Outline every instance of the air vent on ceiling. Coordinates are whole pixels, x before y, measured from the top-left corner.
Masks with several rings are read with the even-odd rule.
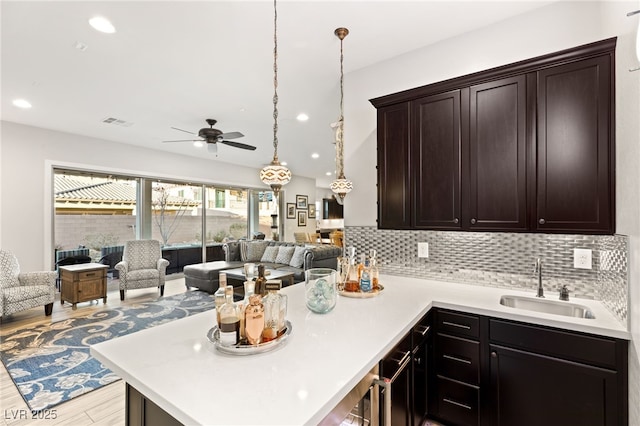
[[[119,119],[111,117],[108,117],[102,120],[104,123],[122,126],[125,127],[129,127],[133,125],[134,123]]]

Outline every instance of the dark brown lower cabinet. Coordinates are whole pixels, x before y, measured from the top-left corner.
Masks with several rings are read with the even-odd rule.
[[[430,373],[428,416],[449,426],[532,426],[536,425],[555,426],[577,425],[584,426],[628,426],[628,380],[627,361],[628,341],[460,312],[438,309],[434,312],[433,369]]]
[[[556,358],[495,345],[491,345],[491,375],[495,417],[494,425],[511,426],[566,425],[597,426],[622,424],[618,421],[617,403],[620,396],[617,390],[617,373],[610,370]]]
[[[131,385],[126,384],[126,406],[125,411],[126,415],[125,424],[128,426],[180,426],[183,424],[177,420],[146,397]]]

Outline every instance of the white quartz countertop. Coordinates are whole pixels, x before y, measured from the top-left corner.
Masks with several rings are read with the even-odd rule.
[[[598,302],[582,299],[571,300],[588,307],[595,313],[596,319],[580,319],[514,309],[499,305],[499,296],[507,294],[534,297],[535,289],[525,292],[383,275],[380,280],[386,289],[378,297],[363,299],[340,297],[334,310],[326,315],[313,314],[304,305],[304,283],[282,289],[289,297],[288,319],[293,329],[287,341],[276,350],[258,355],[240,356],[222,354],[207,340],[206,333],[215,323],[215,310],[198,314],[92,346],[91,354],[131,385],[182,423],[192,425],[315,425],[326,416],[367,372],[398,343],[403,336],[432,306],[625,339],[631,338],[626,328]],[[557,300],[557,293],[547,292],[547,298]]]

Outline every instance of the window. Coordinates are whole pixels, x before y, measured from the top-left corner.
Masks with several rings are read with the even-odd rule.
[[[271,215],[275,208],[272,193],[262,191],[255,213],[249,206],[250,195],[259,191],[162,180],[144,177],[120,176],[71,170],[55,169],[54,174],[54,230],[56,250],[72,250],[82,246],[89,248],[92,261],[99,261],[104,247],[123,245],[125,241],[140,238],[151,238],[159,240],[164,247],[200,247],[222,242],[226,239],[241,239],[256,231],[263,232],[267,238],[272,238],[271,225]]]

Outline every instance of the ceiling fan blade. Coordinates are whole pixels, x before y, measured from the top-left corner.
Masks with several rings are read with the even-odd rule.
[[[215,143],[207,143],[207,149],[209,153],[217,154],[217,144]]]
[[[175,140],[161,141],[164,143],[181,142],[192,142],[203,141],[202,139],[199,139],[195,140]]]
[[[254,146],[237,142],[222,140],[218,142],[234,147],[249,150],[254,150],[257,148]]]
[[[184,132],[191,134],[194,134],[195,136],[195,133],[188,131],[178,128],[174,127],[171,127],[172,129]]]
[[[244,135],[240,132],[231,132],[227,133],[222,133],[220,136],[221,138],[226,139],[234,139],[242,137],[244,137]]]

